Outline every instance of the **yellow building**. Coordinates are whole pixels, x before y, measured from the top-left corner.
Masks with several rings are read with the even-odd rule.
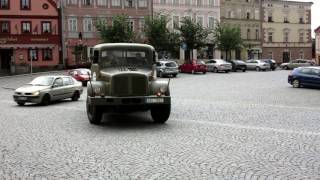
[[[263,0],[262,7],[262,31],[263,35],[262,40],[262,58],[270,58],[275,60],[279,63],[286,62],[296,59],[312,59],[312,49],[311,26],[311,10],[312,2],[306,2],[274,0]]]

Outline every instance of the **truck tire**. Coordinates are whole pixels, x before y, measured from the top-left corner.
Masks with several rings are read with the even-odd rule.
[[[168,119],[170,115],[171,109],[171,104],[168,104],[164,105],[158,105],[151,108],[151,115],[155,123],[161,123],[161,124],[166,122]]]
[[[90,123],[93,124],[97,125],[101,123],[103,113],[102,112],[102,111],[97,108],[97,106],[90,105],[88,102],[88,100],[87,98],[86,105],[86,109],[88,118]]]

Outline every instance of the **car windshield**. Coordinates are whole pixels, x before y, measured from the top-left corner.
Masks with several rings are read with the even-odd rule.
[[[135,49],[129,50],[131,49],[107,49],[101,51],[101,58],[99,64],[100,64],[102,68],[115,67],[143,67],[147,68],[148,67],[152,68],[152,54],[145,50]]]
[[[168,62],[170,63],[165,63],[165,66],[168,67],[176,67],[177,66],[175,62]]]
[[[205,64],[205,62],[203,61],[196,61],[196,64]]]
[[[244,63],[244,61],[238,60],[235,61],[239,63]]]
[[[80,73],[79,74],[83,75],[87,75],[89,71],[90,74],[90,70],[82,69],[77,71]]]
[[[28,84],[36,86],[50,86],[52,83],[54,79],[54,77],[41,76],[43,77],[38,77],[33,80],[29,83]]]
[[[220,59],[216,60],[217,63],[229,63],[227,61]]]

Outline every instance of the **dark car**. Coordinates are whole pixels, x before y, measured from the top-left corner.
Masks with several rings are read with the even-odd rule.
[[[292,71],[288,77],[288,83],[292,85],[294,88],[298,88],[304,86],[320,87],[320,67],[299,67],[301,68],[296,68]]]
[[[230,61],[232,65],[232,71],[236,72],[238,70],[242,70],[244,73],[247,69],[247,66],[245,62],[241,60],[232,60]]]
[[[260,59],[263,61],[269,64],[270,64],[270,69],[274,71],[276,69],[277,65],[275,60],[271,59]]]
[[[81,82],[82,82],[83,86],[86,86],[88,81],[89,81],[89,74],[92,72],[88,69],[82,68],[78,69],[74,69],[69,71],[68,74],[74,78],[75,79]]]

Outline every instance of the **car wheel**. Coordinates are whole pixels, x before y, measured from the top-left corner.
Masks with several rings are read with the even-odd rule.
[[[298,88],[302,85],[300,85],[300,81],[296,79],[295,78],[292,82],[293,89],[294,88]]]
[[[256,71],[261,71],[261,68],[260,67],[256,67]]]
[[[99,110],[97,106],[91,105],[88,103],[88,99],[87,98],[86,105],[86,109],[88,118],[90,123],[93,124],[97,125],[101,123],[102,117],[103,114],[101,110]]]
[[[241,71],[246,72],[246,69],[244,69]]]
[[[226,70],[225,73],[229,73],[229,70]]]
[[[177,74],[174,74],[171,76],[176,77],[177,77]]]
[[[20,106],[24,106],[25,104],[25,102],[18,102],[16,103]]]
[[[51,98],[50,100],[50,95],[49,94],[45,94],[42,99],[41,101],[41,105],[46,106],[50,104]]]
[[[215,67],[214,66],[213,71],[214,73],[218,73],[218,69]]]
[[[73,94],[72,98],[71,96],[72,101],[78,101],[79,97],[80,99],[80,95],[79,91],[75,91]]]
[[[169,104],[165,104],[167,105],[158,105],[151,108],[151,113],[152,119],[153,119],[155,123],[165,123],[168,119],[170,115],[171,109],[171,105]]]
[[[87,86],[87,81],[83,81],[82,84],[82,86]]]
[[[204,71],[203,74],[206,74],[206,71]]]
[[[289,70],[289,67],[288,66],[284,66],[283,69],[285,70]]]

